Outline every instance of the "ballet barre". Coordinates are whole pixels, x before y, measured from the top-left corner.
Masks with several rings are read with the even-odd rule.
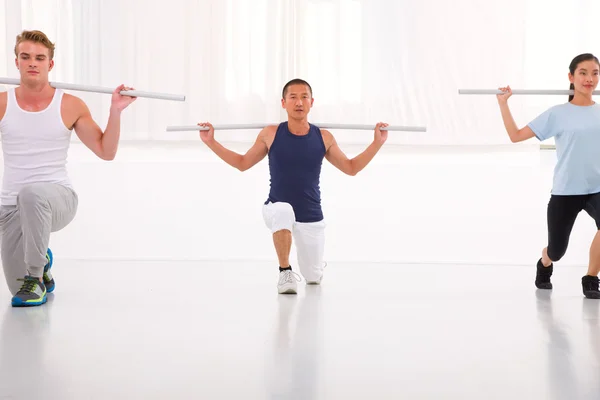
[[[376,125],[372,124],[347,124],[325,123],[311,123],[311,124],[323,129],[336,129],[359,130],[374,130]],[[255,123],[251,124],[231,124],[213,125],[215,130],[227,130],[250,129],[261,129],[267,126],[276,126],[280,123]],[[426,127],[412,126],[390,126],[380,128],[381,130],[390,131],[401,131],[422,132],[426,132]],[[208,127],[202,127],[198,125],[187,125],[185,126],[169,126],[165,129],[168,131],[191,131],[208,130]]]
[[[513,89],[512,92],[513,95],[574,95],[574,90],[564,89],[566,90],[556,90],[548,89],[550,90],[522,89]],[[496,95],[505,94],[501,90],[495,89],[459,89],[459,94],[472,95]],[[596,95],[600,95],[600,91],[594,91],[593,94]]]
[[[89,92],[111,94],[116,90],[112,88],[84,85],[59,82],[49,82],[50,86],[60,89]],[[126,96],[159,99],[165,100],[185,101],[185,95],[168,94],[135,90],[124,90],[120,92],[120,94]],[[16,85],[20,85],[20,81],[17,79],[0,77],[0,84]]]

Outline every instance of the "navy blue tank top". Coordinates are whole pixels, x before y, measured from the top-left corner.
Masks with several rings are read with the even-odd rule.
[[[294,211],[297,222],[316,222],[324,219],[321,207],[320,178],[321,167],[326,151],[321,132],[319,128],[311,124],[307,135],[294,135],[289,131],[287,121],[279,125],[273,142],[268,153],[270,174],[270,191],[268,199],[265,203],[273,202],[285,202],[290,204]]]

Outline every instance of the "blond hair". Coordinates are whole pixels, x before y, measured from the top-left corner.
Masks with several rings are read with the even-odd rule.
[[[49,59],[52,60],[54,55],[55,44],[50,41],[47,36],[43,32],[36,30],[29,31],[24,31],[16,37],[16,42],[14,50],[16,56],[18,57],[18,53],[17,49],[19,44],[26,41],[30,41],[35,43],[39,43],[45,46],[49,51]]]

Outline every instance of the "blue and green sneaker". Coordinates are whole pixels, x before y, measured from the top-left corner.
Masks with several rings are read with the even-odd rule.
[[[38,306],[47,302],[47,293],[45,285],[37,278],[26,275],[24,279],[18,279],[23,282],[21,289],[12,297],[12,307],[21,307]]]
[[[50,270],[52,268],[53,262],[53,256],[52,252],[49,248],[47,251],[46,258],[48,262],[47,263],[44,268],[43,280],[46,287],[47,292],[50,293],[54,291],[55,287],[55,282],[51,273]]]

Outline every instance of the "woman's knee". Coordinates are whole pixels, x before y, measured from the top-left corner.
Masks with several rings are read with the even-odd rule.
[[[566,254],[567,248],[567,244],[561,244],[556,246],[548,246],[547,252],[548,256],[553,262],[557,262],[558,261]]]

